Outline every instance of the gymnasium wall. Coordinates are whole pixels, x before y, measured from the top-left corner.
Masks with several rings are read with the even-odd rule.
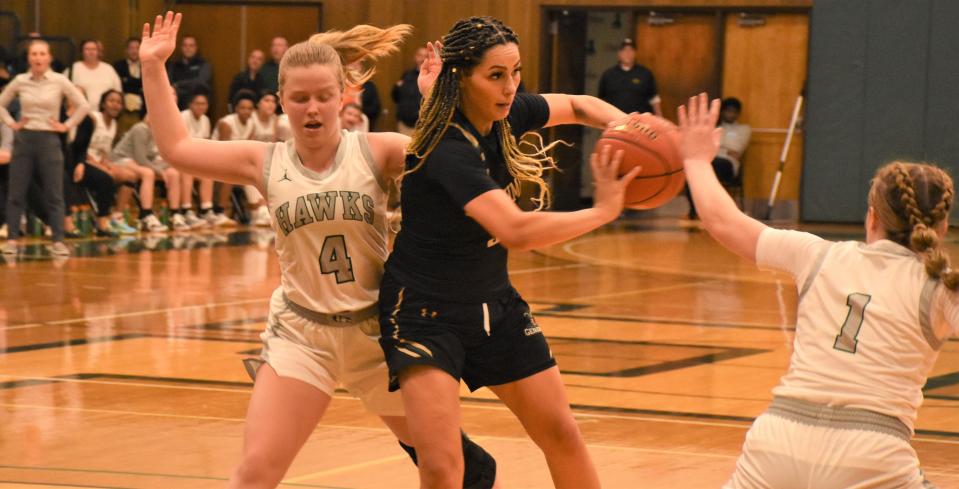
[[[870,178],[879,166],[896,159],[932,161],[950,169],[954,176],[959,168],[959,86],[959,38],[954,31],[959,22],[959,2],[947,0],[817,0],[812,16],[806,136],[806,160],[803,173],[802,216],[805,221],[862,222],[867,209],[866,201]]]

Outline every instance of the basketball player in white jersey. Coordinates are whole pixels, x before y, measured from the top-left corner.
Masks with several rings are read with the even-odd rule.
[[[372,61],[394,52],[411,27],[404,25],[383,29],[360,25],[348,31],[320,34],[290,48],[282,59],[279,72],[280,100],[289,117],[294,137],[282,144],[248,140],[221,142],[189,138],[169,89],[164,64],[174,49],[181,16],[168,12],[165,18],[157,17],[153,34],[145,24],[140,51],[145,97],[157,129],[156,139],[162,155],[176,167],[196,175],[237,184],[254,185],[267,199],[277,233],[276,245],[282,270],[280,287],[273,293],[261,361],[248,363],[256,377],[247,417],[243,458],[230,480],[230,487],[276,487],[329,405],[334,388],[340,383],[362,400],[367,409],[379,415],[402,442],[410,443],[400,395],[388,392],[386,364],[378,344],[377,295],[386,254],[386,182],[402,173],[407,137],[392,132],[364,136],[340,130],[338,114],[345,84],[360,84],[373,73],[344,72],[341,59]],[[463,446],[467,469],[463,487],[489,488],[495,480],[495,460],[464,435]],[[429,87],[437,71],[424,64],[424,86]],[[403,445],[416,462],[415,450]]]
[[[720,129],[715,128],[719,110],[718,99],[709,108],[705,94],[690,100],[688,112],[680,107],[681,144],[687,180],[705,228],[721,245],[764,268],[789,272],[795,279],[799,291],[796,335],[789,369],[773,392],[773,402],[748,431],[742,455],[726,488],[824,489],[933,487],[924,479],[910,442],[922,396],[922,388],[944,342],[959,323],[959,302],[955,290],[959,284],[959,273],[950,270],[948,257],[939,245],[948,231],[948,217],[954,196],[951,177],[932,165],[894,162],[879,169],[872,181],[866,224],[866,242],[830,242],[808,233],[770,228],[742,213],[720,184],[710,164],[719,148]]]

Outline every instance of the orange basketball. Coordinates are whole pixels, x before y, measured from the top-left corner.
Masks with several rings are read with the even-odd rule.
[[[619,170],[620,175],[625,174],[637,165],[641,165],[641,171],[634,181],[629,184],[626,190],[625,206],[634,209],[652,209],[667,203],[682,191],[685,181],[682,160],[679,149],[669,133],[676,131],[676,127],[651,114],[642,114],[626,123],[606,129],[597,143],[596,150],[601,150],[604,146],[610,146],[613,154],[618,150],[624,150],[624,155]]]

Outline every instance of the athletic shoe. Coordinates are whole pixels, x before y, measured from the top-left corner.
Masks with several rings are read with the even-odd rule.
[[[251,221],[252,226],[260,226],[269,227],[271,224],[271,219],[270,214],[268,209],[265,205],[256,209],[253,214]]]
[[[151,232],[163,232],[168,230],[168,228],[162,224],[158,218],[155,215],[151,214],[142,219],[141,225],[144,231]]]
[[[94,236],[98,237],[113,238],[119,238],[119,233],[114,230],[109,228],[105,229],[96,228],[94,232]]]
[[[202,216],[211,226],[218,227],[233,227],[237,226],[237,222],[231,219],[222,213],[215,213],[212,211],[208,211]]]
[[[201,229],[212,225],[205,220],[197,216],[195,212],[191,209],[184,214],[184,219],[187,225],[192,229]]]
[[[109,222],[110,228],[117,233],[122,235],[137,234],[137,228],[133,227],[128,224],[121,218],[120,219],[112,218]]]
[[[53,256],[65,257],[70,256],[71,253],[69,249],[63,242],[58,241],[46,246],[48,250]]]
[[[174,231],[187,231],[191,229],[189,225],[186,222],[183,215],[179,214],[173,214],[171,221],[171,226]]]
[[[2,249],[0,249],[4,255],[14,255],[18,254],[18,245],[14,242],[10,242],[8,241],[3,244]]]

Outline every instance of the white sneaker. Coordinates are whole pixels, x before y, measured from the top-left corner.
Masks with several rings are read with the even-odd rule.
[[[67,257],[71,255],[69,248],[62,242],[58,241],[47,246],[48,251],[54,256],[59,257]]]
[[[151,232],[163,232],[168,230],[168,228],[162,224],[158,218],[153,214],[151,214],[142,219],[141,225],[144,231]]]
[[[211,225],[205,220],[198,217],[194,211],[191,209],[184,214],[184,219],[187,225],[192,229],[198,229],[205,228]]]
[[[14,255],[18,254],[18,246],[16,242],[6,241],[0,249],[4,255]]]
[[[1,226],[0,227],[0,239],[6,239],[8,236],[8,228],[6,224],[5,224]]]
[[[271,217],[268,209],[265,205],[256,209],[253,214],[251,221],[251,224],[255,226],[262,226],[269,227],[271,224]]]
[[[190,229],[190,226],[186,222],[184,216],[180,214],[173,214],[171,221],[171,226],[174,231],[186,231]]]
[[[237,223],[222,213],[215,213],[212,211],[208,211],[203,215],[203,219],[205,219],[211,226],[218,227],[233,227],[237,226]]]

